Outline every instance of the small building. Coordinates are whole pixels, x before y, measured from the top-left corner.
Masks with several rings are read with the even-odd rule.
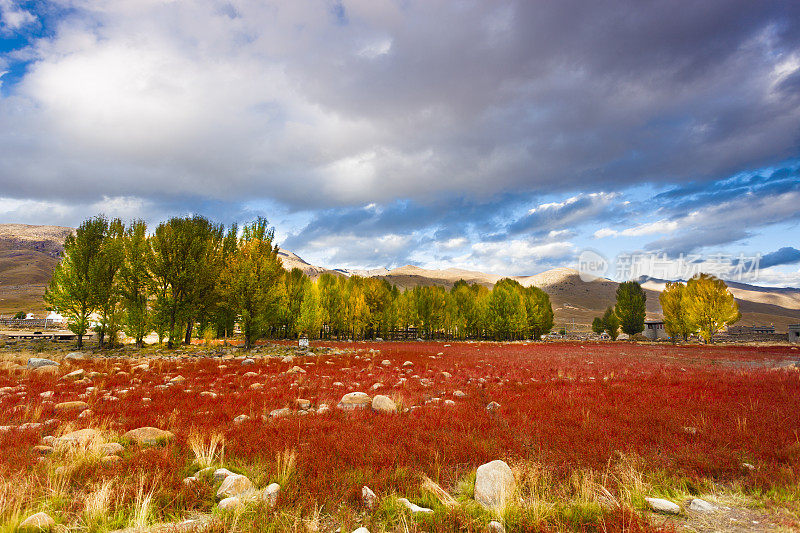
[[[644,327],[643,335],[649,339],[652,340],[664,339],[669,338],[665,329],[665,324],[663,320],[645,320]]]
[[[800,343],[800,324],[794,324],[788,326],[788,341],[791,343]]]
[[[730,335],[741,335],[764,334],[775,334],[775,329],[774,325],[754,325],[750,326],[742,325],[736,325],[727,327],[727,333]]]

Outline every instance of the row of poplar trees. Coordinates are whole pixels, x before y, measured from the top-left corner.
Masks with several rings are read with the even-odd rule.
[[[92,327],[97,331],[100,346],[115,343],[121,330],[141,347],[146,336],[155,331],[161,343],[166,338],[169,347],[190,342],[193,336],[229,337],[238,323],[247,349],[260,337],[285,338],[305,334],[313,338],[374,338],[414,328],[419,336],[432,337],[511,339],[540,338],[553,328],[553,313],[548,294],[536,287],[524,287],[512,279],[500,280],[492,289],[460,281],[449,291],[439,286],[419,287],[403,291],[381,279],[323,274],[314,282],[299,269],[284,270],[274,238],[274,230],[263,217],[241,228],[236,225],[226,228],[200,216],[173,218],[158,225],[151,235],[144,221],[135,221],[127,226],[120,220],[98,216],[85,221],[66,241],[63,259],[56,268],[44,300],[67,318],[70,329],[78,336],[78,346],[83,346],[83,337]]]
[[[686,341],[690,335],[697,334],[706,342],[711,342],[714,335],[723,328],[736,322],[742,317],[737,304],[724,281],[708,274],[699,273],[687,282],[668,282],[659,296],[666,332],[674,340],[681,338]],[[602,317],[595,318],[592,324],[593,331],[597,333],[607,332],[614,341],[620,332],[633,335],[643,332],[646,312],[646,295],[640,284],[635,281],[620,283],[616,294],[617,298],[615,306],[608,308]]]

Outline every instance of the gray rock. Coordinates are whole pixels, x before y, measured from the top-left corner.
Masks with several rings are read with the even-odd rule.
[[[47,366],[61,366],[58,362],[48,359],[44,358],[29,358],[27,362],[27,369],[35,369]],[[32,515],[35,516],[42,513],[37,513],[37,515]]]
[[[690,510],[705,513],[716,511],[717,507],[710,503],[704,500],[695,498],[691,500],[688,506]]]
[[[250,416],[243,414],[234,418],[234,423],[237,424],[241,424],[250,420]]]
[[[368,529],[364,527],[359,527],[359,528],[353,531],[352,533],[370,533]]]
[[[65,356],[65,360],[81,360],[86,359],[86,355],[82,352],[70,352]]]
[[[171,432],[152,427],[142,427],[127,432],[121,437],[124,439],[131,440],[140,445],[153,445],[173,440],[175,435]]]
[[[20,524],[18,530],[28,532],[34,532],[49,531],[55,527],[55,521],[46,512],[39,512],[29,517]]]
[[[680,514],[681,510],[679,506],[676,504],[667,500],[658,498],[645,498],[645,500],[653,511],[655,512],[675,515]]]
[[[405,498],[398,498],[398,502],[407,508],[412,514],[421,513],[430,514],[434,512],[432,509],[421,507],[411,502]]]
[[[378,499],[375,493],[368,487],[364,486],[362,489],[362,500],[364,504],[368,509],[372,510],[375,506]]]
[[[373,399],[371,405],[373,410],[377,412],[390,413],[397,413],[397,406],[393,400],[386,396],[382,395],[376,395]]]
[[[491,521],[488,525],[488,529],[489,533],[505,533],[505,529],[503,525],[498,521]]]
[[[281,491],[281,486],[277,483],[272,483],[267,486],[262,495],[264,503],[271,508],[274,508],[277,504],[278,498]]]
[[[276,409],[271,411],[269,415],[272,418],[278,418],[287,417],[291,415],[292,413],[291,409],[287,408],[282,408],[280,409]]]
[[[337,405],[338,408],[344,410],[354,410],[360,408],[365,408],[371,404],[371,400],[370,396],[362,392],[350,392],[352,393],[345,394]]]
[[[220,468],[213,471],[213,478],[216,483],[222,481],[229,476],[234,474],[234,473],[224,468]],[[205,473],[209,469],[203,469],[197,474]]]
[[[255,364],[255,360],[251,358],[247,358],[243,360],[242,361],[242,366],[254,365]]]
[[[492,508],[503,508],[513,493],[516,485],[513,473],[507,463],[501,460],[496,460],[479,466],[476,473],[476,477],[474,493],[474,499],[479,503],[485,507]]]
[[[501,406],[500,404],[494,401],[492,401],[487,405],[486,409],[491,412],[499,410]]]
[[[218,490],[216,496],[223,499],[229,497],[237,496],[254,490],[254,487],[251,481],[246,476],[238,474],[230,474],[223,480],[222,484]]]
[[[243,504],[239,498],[234,496],[230,496],[232,497],[227,497],[221,500],[218,505],[218,508],[224,510],[233,510],[243,505]]]

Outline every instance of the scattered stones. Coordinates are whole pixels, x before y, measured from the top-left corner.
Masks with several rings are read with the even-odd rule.
[[[373,411],[385,413],[397,413],[397,406],[394,401],[390,398],[386,396],[382,395],[376,395],[372,400],[371,404]]]
[[[180,375],[176,376],[171,379],[169,381],[170,384],[181,384],[185,382],[186,381],[184,377]]]
[[[680,507],[676,504],[667,500],[658,498],[645,498],[645,500],[648,504],[652,511],[665,514],[678,515],[681,511]]]
[[[39,512],[29,517],[20,524],[18,530],[28,532],[33,532],[50,531],[55,526],[55,522],[46,512]]]
[[[281,489],[280,485],[277,483],[272,483],[267,486],[263,493],[263,500],[270,508],[274,508],[277,504],[278,499]]]
[[[116,455],[123,452],[124,448],[121,444],[115,442],[103,443],[99,448],[100,453],[104,456]]]
[[[54,410],[56,414],[78,413],[84,411],[90,407],[86,402],[80,401],[69,401],[56,404],[55,403]]]
[[[444,400],[444,404],[448,406],[453,406],[456,404],[455,401],[454,401],[450,399],[446,399],[448,400]]]
[[[57,362],[49,359],[43,358],[29,358],[27,362],[27,369],[36,369],[47,366],[53,366],[57,367],[61,365]]]
[[[507,463],[501,460],[495,460],[479,466],[476,472],[476,478],[474,492],[474,499],[479,503],[485,507],[492,508],[503,508],[515,489],[515,481],[513,473]]]
[[[695,498],[690,501],[688,506],[690,510],[698,512],[706,513],[716,511],[717,507],[710,503],[706,501],[701,499]]]
[[[216,494],[217,498],[225,498],[234,496],[238,496],[255,489],[251,481],[246,476],[238,474],[230,474],[226,476]]]
[[[498,521],[491,521],[488,525],[488,529],[489,533],[505,533],[505,529],[503,525]]]
[[[359,527],[359,528],[353,531],[352,533],[370,533],[368,529],[364,527]]]
[[[64,375],[62,379],[66,379],[79,380],[83,379],[85,375],[85,371],[82,369],[78,369]]]
[[[101,459],[101,463],[105,465],[106,466],[113,466],[122,461],[121,457],[117,455],[108,455],[102,458]]]
[[[386,359],[381,362],[382,367],[383,366],[389,366],[391,365],[391,361],[387,359]]]
[[[246,366],[253,365],[255,364],[255,360],[251,358],[246,358],[241,362],[242,366]]]
[[[501,406],[500,404],[494,401],[492,401],[487,405],[486,409],[491,412],[499,410]]]
[[[742,470],[751,472],[756,470],[755,466],[749,463],[744,462],[741,465]]]
[[[344,395],[336,406],[340,409],[348,411],[366,407],[370,405],[371,399],[369,395],[363,392],[352,392]]]
[[[217,393],[210,391],[204,391],[200,393],[201,398],[202,397],[207,397],[205,398],[215,399],[218,397]]]
[[[94,415],[94,412],[90,409],[86,409],[81,412],[78,416],[79,419],[89,418]]]
[[[86,446],[91,442],[99,438],[99,432],[94,429],[88,428],[69,433],[57,438],[53,442],[53,446],[57,448],[67,446]]]
[[[250,420],[250,416],[243,414],[234,418],[234,420],[233,420],[235,424],[241,424],[246,422]]]
[[[54,450],[55,449],[51,446],[45,445],[37,445],[33,447],[33,451],[37,454],[42,456],[51,454]]]
[[[413,362],[409,361],[405,361],[402,365],[404,367],[408,367],[413,366]]]
[[[305,374],[306,372],[304,369],[298,366],[294,366],[289,370],[287,370],[286,374]]]
[[[292,410],[288,408],[283,408],[279,409],[272,410],[269,414],[269,418],[280,418],[287,417],[292,415]]]
[[[227,497],[221,500],[218,505],[218,508],[224,510],[233,510],[241,506],[242,503],[238,497],[233,496],[231,497]]]
[[[362,486],[362,502],[368,509],[372,510],[377,503],[378,498],[376,494],[367,486]]]
[[[65,360],[81,360],[86,359],[86,355],[82,352],[70,352],[65,356]]]
[[[300,398],[296,400],[296,404],[298,408],[299,409],[305,411],[311,408],[311,401],[307,399]]]
[[[224,468],[218,468],[213,473],[213,478],[215,482],[223,481],[229,476],[234,474],[234,473]],[[205,469],[198,472],[198,476],[206,470]]]
[[[430,514],[434,512],[432,509],[421,507],[411,502],[405,498],[398,498],[398,502],[404,506],[413,514],[419,513],[423,513]]]
[[[453,375],[448,372],[444,371],[440,374],[446,379],[450,379],[452,376]]]
[[[171,432],[152,427],[142,427],[127,432],[121,437],[124,439],[131,440],[140,445],[154,445],[174,439],[175,435]]]

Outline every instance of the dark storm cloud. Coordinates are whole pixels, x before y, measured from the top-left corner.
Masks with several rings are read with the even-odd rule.
[[[296,209],[317,209],[414,199],[421,203],[450,196],[479,198],[495,194],[619,190],[629,184],[701,182],[768,165],[797,154],[800,105],[796,88],[800,3],[788,1],[627,2],[449,2],[261,4],[202,2],[179,4],[86,3],[65,1],[69,21],[27,50],[27,73],[0,103],[0,183],[5,197],[92,202],[106,196],[180,199],[189,193],[230,201],[268,196]]]
[[[759,265],[762,268],[767,268],[769,267],[796,263],[800,262],[800,250],[793,247],[783,247],[778,250],[762,256]]]

